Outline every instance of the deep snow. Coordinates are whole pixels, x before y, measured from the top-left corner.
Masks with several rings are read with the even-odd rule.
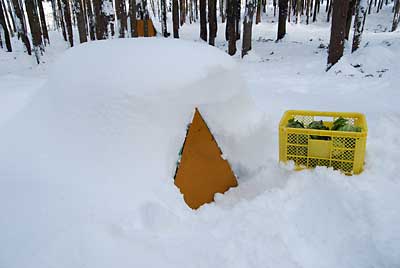
[[[52,45],[43,59],[47,63],[37,67],[23,54],[0,53],[1,102],[0,111],[0,267],[161,267],[400,267],[400,258],[399,159],[400,111],[399,102],[400,33],[381,32],[379,26],[390,11],[387,6],[382,13],[368,17],[363,46],[356,54],[346,56],[329,72],[325,73],[326,49],[317,47],[328,44],[329,30],[323,22],[312,25],[288,25],[288,37],[279,44],[268,40],[275,37],[276,24],[269,23],[255,26],[253,50],[246,59],[231,58],[219,50],[199,42],[164,39],[160,38],[95,42],[76,47],[58,55],[66,46],[54,32]],[[364,112],[367,117],[369,128],[365,171],[361,175],[349,177],[327,168],[294,172],[291,165],[279,165],[277,128],[281,114],[288,109],[308,109]],[[216,195],[216,202],[192,211],[185,204],[173,181],[176,160],[195,106],[199,107],[223,151],[239,178],[239,186],[222,195]],[[198,40],[198,25],[184,25],[181,35],[184,39]],[[223,50],[223,33],[216,44]]]

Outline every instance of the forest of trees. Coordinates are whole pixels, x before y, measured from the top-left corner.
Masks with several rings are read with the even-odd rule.
[[[261,23],[263,13],[268,13],[267,5],[271,5],[273,11],[268,16],[278,16],[277,41],[285,37],[286,31],[286,22],[311,24],[316,21],[320,12],[325,12],[326,22],[331,24],[331,35],[328,54],[328,69],[340,59],[343,54],[345,40],[352,38],[352,52],[356,51],[360,46],[362,34],[367,15],[381,10],[383,6],[393,3],[393,17],[391,31],[396,31],[400,18],[400,0],[270,0],[244,0],[243,4],[240,0],[99,0],[52,0],[48,3],[52,10],[52,22],[47,22],[42,0],[0,0],[0,46],[12,53],[12,38],[17,38],[23,43],[26,53],[35,55],[38,63],[46,48],[51,42],[48,31],[49,25],[61,32],[64,39],[72,48],[75,39],[82,43],[91,40],[98,40],[110,38],[125,38],[138,37],[138,26],[143,27],[144,37],[149,35],[148,23],[138,23],[152,18],[161,24],[161,35],[167,38],[171,35],[175,38],[179,38],[179,30],[185,24],[198,22],[200,38],[211,45],[215,45],[217,33],[218,22],[225,23],[225,39],[228,43],[228,55],[235,55],[237,51],[237,42],[242,41],[241,56],[245,56],[252,48],[252,31],[253,23]],[[172,29],[168,29],[167,14],[172,13]],[[74,29],[77,29],[79,37],[74,39]],[[350,30],[353,25],[354,35],[350,37]]]

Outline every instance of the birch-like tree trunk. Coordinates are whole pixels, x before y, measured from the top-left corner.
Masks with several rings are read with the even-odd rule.
[[[18,31],[17,30],[15,22],[15,14],[12,7],[12,2],[11,4],[10,0],[8,0],[5,2],[3,3],[7,3],[7,9],[9,14],[10,14],[12,26],[12,30],[14,33]]]
[[[246,4],[245,9],[243,24],[243,36],[242,51],[242,55],[241,53],[242,58],[251,50],[252,36],[252,27],[253,21],[254,11],[256,7],[256,0],[246,0]],[[260,1],[257,2],[260,3]]]
[[[167,30],[167,13],[166,4],[166,0],[160,0],[161,8],[161,23],[162,33],[164,37],[168,37],[169,35],[168,31]]]
[[[368,4],[368,0],[357,0],[356,7],[354,27],[354,33],[352,47],[352,52],[356,51],[359,47],[361,42],[361,39],[364,28],[366,18],[367,14]]]

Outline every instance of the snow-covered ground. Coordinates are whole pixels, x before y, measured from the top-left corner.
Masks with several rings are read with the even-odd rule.
[[[400,266],[400,185],[398,160],[400,156],[400,92],[400,32],[391,33],[384,31],[391,19],[390,7],[368,17],[362,47],[352,55],[346,49],[346,55],[329,72],[325,72],[330,26],[323,21],[309,25],[288,25],[288,35],[282,42],[275,43],[276,25],[273,17],[263,18],[269,21],[255,26],[253,49],[245,59],[225,55],[224,26],[220,25],[216,49],[198,41],[198,24],[182,26],[181,37],[187,41],[158,38],[114,40],[90,43],[68,50],[59,32],[51,32],[51,44],[38,67],[34,59],[22,53],[22,46],[14,39],[16,53],[0,53],[0,267],[335,267],[380,267],[395,268]],[[278,122],[284,111],[289,109],[306,109],[361,112],[366,114],[369,128],[365,171],[357,176],[345,176],[331,169],[319,167],[314,170],[293,171],[291,165],[278,164]],[[193,211],[187,207],[173,181],[175,165],[193,110],[197,105],[238,177],[239,186],[216,198],[215,202]]]

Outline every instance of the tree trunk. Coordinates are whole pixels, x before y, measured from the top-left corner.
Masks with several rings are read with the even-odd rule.
[[[93,0],[93,6],[95,17],[96,40],[108,39],[108,19],[106,15],[103,11],[103,9],[106,0]],[[69,0],[65,0],[63,1],[67,1]]]
[[[393,20],[392,27],[391,31],[393,32],[396,31],[397,28],[400,20],[400,0],[396,0],[394,10],[394,16]]]
[[[285,36],[286,32],[286,22],[288,10],[288,0],[279,0],[279,10],[278,29],[277,40],[279,40],[283,38]]]
[[[235,11],[236,21],[236,39],[239,40],[240,38],[241,29],[240,25],[241,13],[241,0],[236,0],[236,7]]]
[[[359,47],[361,42],[361,39],[364,28],[364,26],[366,18],[368,5],[368,0],[357,0],[356,9],[355,20],[354,24],[355,26],[352,47],[352,52],[356,51]]]
[[[349,40],[349,36],[351,25],[352,19],[354,12],[356,1],[357,0],[350,0],[348,4],[349,5],[347,13],[346,24],[345,39],[348,40]]]
[[[335,0],[333,3],[333,7],[332,22],[330,40],[328,55],[328,65],[327,70],[329,70],[333,65],[339,61],[343,54],[344,46],[345,33],[346,21],[348,6],[348,0]]]
[[[9,31],[6,24],[6,20],[4,15],[6,12],[6,10],[5,9],[3,13],[3,6],[1,2],[0,5],[0,30],[2,27],[2,31],[0,31],[0,33],[3,32],[4,34],[6,46],[8,52],[12,52],[12,49],[10,36]]]
[[[95,40],[95,20],[92,7],[91,0],[84,0],[84,2],[86,6],[88,23],[89,30],[89,34],[90,40]]]
[[[277,4],[277,0],[273,0],[273,7],[274,13],[274,17],[276,17],[276,10]]]
[[[320,0],[316,0],[314,5],[313,18],[313,22],[316,22],[317,18],[317,11],[319,11],[320,5]]]
[[[185,4],[185,0],[180,0],[180,25],[183,25],[186,21],[186,16],[185,12],[186,8]]]
[[[22,38],[21,39],[24,44],[28,54],[31,55],[31,47],[29,39],[27,35],[27,29],[25,21],[24,12],[23,8],[19,1],[17,0],[13,0],[13,5],[16,17],[15,16],[17,30],[18,34],[18,38]]]
[[[37,2],[39,11],[40,19],[41,28],[43,36],[44,45],[49,44],[50,44],[49,37],[46,20],[45,17],[44,8],[43,10],[42,0],[36,0]]]
[[[206,7],[206,0],[200,0],[200,6],[199,4],[200,12],[200,38],[205,41],[207,42],[207,24]]]
[[[178,0],[172,0],[172,8],[173,26],[173,37],[175,38],[179,38],[179,5]]]
[[[7,0],[7,5],[8,11],[10,15],[11,19],[12,27],[11,31],[15,33],[16,31],[17,33],[17,29],[15,23],[15,15],[12,9],[12,5],[10,1],[11,0]],[[6,12],[5,10],[4,12]],[[4,3],[5,5],[5,2]]]
[[[8,34],[9,32],[9,37],[13,37],[14,35],[13,26],[15,30],[15,26],[12,25],[10,19],[9,20],[9,15],[7,11],[7,8],[4,1],[2,0],[0,0],[0,5],[2,5],[3,12],[5,19],[6,24],[8,25],[9,29]],[[6,38],[6,42],[7,44],[7,40]],[[11,13],[10,14],[11,16]]]
[[[63,10],[61,2],[61,0],[57,0],[58,6],[60,17],[60,24],[62,31],[63,37],[65,41],[68,41],[66,31],[64,19]]]
[[[251,50],[252,36],[252,27],[254,12],[255,7],[256,9],[255,1],[257,0],[246,0],[246,4],[244,16],[243,27],[243,36],[242,51],[242,55],[241,53],[242,58]],[[260,3],[260,1],[257,2]]]
[[[227,0],[227,14],[226,35],[228,39],[228,54],[232,56],[236,53],[236,17],[235,12],[237,1],[238,0]]]
[[[262,4],[262,0],[257,0],[257,4],[256,17],[256,24],[260,23],[261,21],[261,12]],[[243,27],[245,26],[244,24]]]
[[[301,12],[302,0],[297,0],[296,5],[296,24],[300,23],[301,21]]]
[[[85,22],[82,5],[81,0],[73,0],[73,8],[76,15],[80,42],[81,43],[87,42],[87,36],[86,31]]]
[[[40,27],[40,22],[37,7],[35,4],[34,0],[25,0],[25,4],[26,10],[27,15],[31,31],[33,49],[35,54],[36,59],[38,64],[40,63],[40,55],[43,50],[42,33]]]
[[[73,33],[72,24],[70,7],[69,0],[62,0],[63,2],[63,11],[65,23],[68,35],[68,40],[69,42],[71,47],[73,47],[74,42],[73,41]]]
[[[136,0],[130,0],[129,3],[129,11],[130,21],[131,33],[131,37],[138,37],[137,27],[136,10]]]
[[[219,6],[220,10],[221,22],[224,23],[225,23],[226,17],[225,17],[226,15],[225,0],[219,0]]]
[[[307,26],[309,24],[310,10],[310,1],[312,0],[306,0],[306,22]]]
[[[115,4],[117,23],[119,32],[119,36],[120,38],[124,38],[125,37],[125,33],[127,29],[127,21],[126,8],[126,4],[125,0],[115,0]]]
[[[334,0],[330,0],[329,9],[328,7],[327,22],[331,21],[330,20],[330,19],[332,11],[333,4]]]
[[[208,0],[208,11],[209,31],[209,44],[213,46],[215,45],[215,40],[217,32],[217,23],[216,4],[216,0]]]
[[[168,31],[167,30],[167,15],[166,4],[166,0],[162,0],[160,1],[161,7],[161,23],[162,33],[164,37],[168,37],[169,35]]]

